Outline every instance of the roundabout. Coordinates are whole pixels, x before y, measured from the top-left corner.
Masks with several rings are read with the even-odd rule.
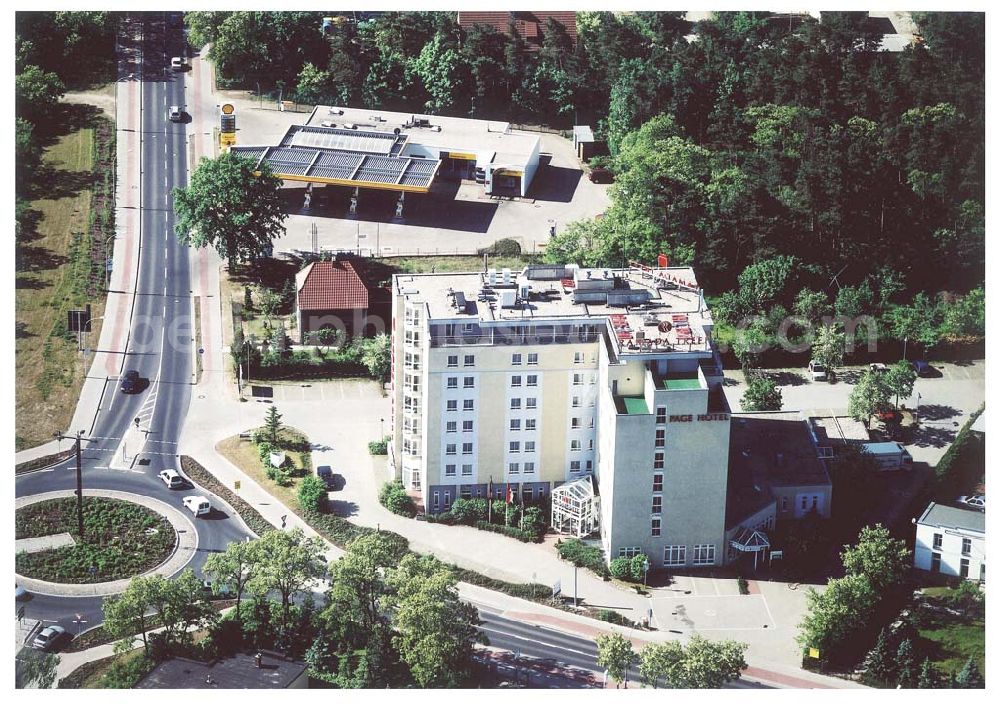
[[[93,512],[103,513],[105,522],[111,522],[124,516],[130,516],[140,522],[142,528],[141,535],[152,549],[161,548],[164,560],[153,559],[159,563],[140,572],[109,581],[87,583],[58,582],[22,575],[19,568],[16,578],[19,585],[34,593],[53,596],[84,597],[100,597],[119,593],[125,590],[133,576],[159,574],[168,578],[183,569],[196,553],[198,546],[198,533],[190,518],[180,510],[158,499],[122,491],[94,489],[84,491],[85,514],[93,524]],[[64,490],[19,497],[16,502],[16,514],[36,504],[75,498],[75,490]],[[35,540],[57,539],[61,550],[72,550],[75,542],[67,532],[58,535],[42,537],[29,537],[24,542]],[[120,536],[112,536],[108,543],[112,545],[121,542]],[[44,528],[36,524],[24,530],[35,529],[36,533]],[[113,501],[87,502],[88,499],[105,499]],[[174,534],[169,537],[160,531],[168,531]]]

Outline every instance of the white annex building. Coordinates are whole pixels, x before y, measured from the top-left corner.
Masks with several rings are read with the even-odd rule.
[[[985,582],[986,565],[985,546],[985,513],[975,509],[952,507],[931,502],[916,522],[916,537],[914,551],[914,566],[919,569]]]

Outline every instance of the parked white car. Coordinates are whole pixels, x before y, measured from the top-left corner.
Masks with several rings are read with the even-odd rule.
[[[177,489],[186,487],[186,482],[176,470],[170,469],[159,472],[158,476],[166,485],[169,489]]]
[[[958,502],[966,505],[970,507],[985,510],[985,495],[978,495],[964,496],[959,497]]]
[[[825,366],[815,360],[811,360],[808,365],[808,369],[811,379],[815,381],[822,381],[827,379],[827,370]]]
[[[182,500],[185,507],[196,517],[209,514],[211,511],[211,505],[207,498],[200,496],[187,496]]]
[[[56,625],[43,628],[33,640],[32,644],[34,648],[42,650],[51,650],[66,635],[66,631],[63,627]]]

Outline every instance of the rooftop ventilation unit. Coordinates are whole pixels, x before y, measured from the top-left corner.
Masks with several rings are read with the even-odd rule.
[[[501,308],[512,308],[516,307],[516,292],[512,290],[505,290],[501,292]]]
[[[436,125],[431,127],[431,131],[437,132],[441,132],[442,129],[440,125]]]
[[[344,123],[343,127],[346,129],[353,130],[357,130],[358,128],[357,124],[353,123]]]
[[[487,280],[490,287],[496,286],[497,282],[497,271],[494,269],[489,269],[487,273]]]
[[[502,284],[506,286],[510,285],[512,283],[511,278],[511,270],[508,268],[502,268]]]
[[[328,110],[328,114],[333,115],[341,115],[345,114],[343,109],[338,109],[332,108]]]
[[[519,295],[522,301],[527,301],[530,295],[531,289],[530,285],[523,284],[519,286]]]

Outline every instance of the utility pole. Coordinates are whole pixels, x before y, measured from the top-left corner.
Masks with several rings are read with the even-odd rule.
[[[578,607],[578,585],[577,578],[578,566],[574,564],[574,607]]]
[[[77,513],[78,533],[81,540],[84,538],[84,528],[82,498],[83,493],[82,480],[82,434],[85,432],[81,430],[74,436],[67,436],[57,432],[53,435],[60,440],[65,439],[75,439],[76,444],[75,448],[76,466],[76,495]]]

